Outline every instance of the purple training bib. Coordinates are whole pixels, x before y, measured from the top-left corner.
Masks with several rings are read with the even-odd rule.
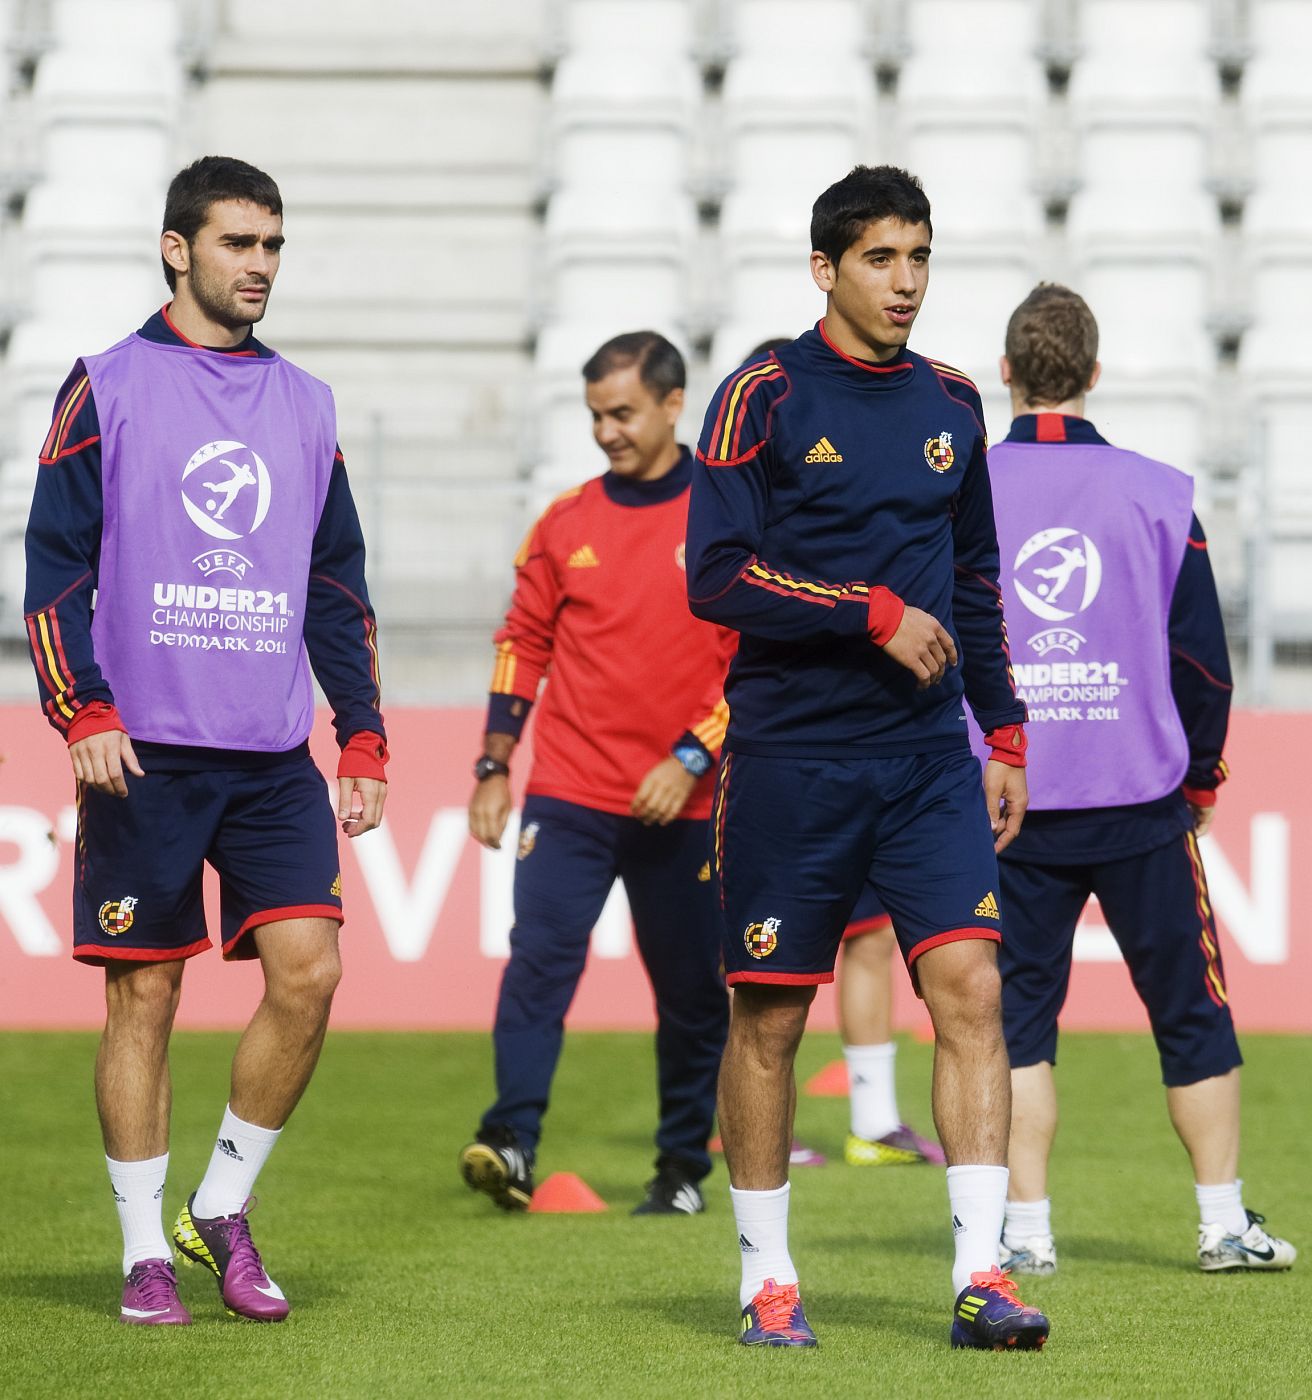
[[[333,467],[336,436],[335,409],[329,387],[279,357],[263,358],[148,342],[135,333],[102,354],[84,359],[100,421],[104,510],[97,599],[92,628],[94,651],[130,736],[154,742],[270,752],[290,750],[308,737],[313,723],[313,690],[302,634],[312,546]]]
[[[1029,707],[1028,781],[1032,810],[1108,807],[1158,799],[1180,785],[1187,768],[1187,742],[1170,687],[1168,614],[1190,529],[1194,481],[1177,469],[1109,445],[1002,442],[988,452],[1001,562],[1000,574],[1017,692]],[[972,724],[972,741],[981,757],[988,753]]]

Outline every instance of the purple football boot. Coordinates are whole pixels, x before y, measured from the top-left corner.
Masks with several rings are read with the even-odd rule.
[[[939,1144],[918,1134],[905,1123],[876,1140],[868,1140],[849,1133],[845,1146],[845,1161],[851,1166],[886,1166],[924,1163],[934,1165],[945,1165],[945,1154]]]
[[[210,1219],[195,1218],[192,1213],[194,1192],[180,1212],[173,1229],[173,1240],[184,1263],[205,1265],[215,1273],[226,1309],[231,1315],[261,1322],[281,1322],[291,1310],[282,1291],[269,1277],[252,1240],[247,1215],[257,1202],[251,1197],[235,1215]]]
[[[119,1320],[124,1324],[143,1325],[186,1325],[192,1322],[191,1316],[179,1300],[176,1276],[172,1262],[165,1259],[150,1259],[134,1264],[124,1281]]]
[[[972,1274],[970,1285],[963,1289],[956,1300],[951,1331],[951,1347],[995,1350],[1040,1350],[1048,1339],[1050,1325],[1046,1316],[1036,1308],[1023,1304],[1017,1295],[1017,1285],[997,1266],[988,1271]]]
[[[739,1340],[742,1344],[781,1347],[813,1347],[818,1345],[818,1339],[806,1319],[801,1302],[798,1284],[777,1285],[774,1279],[767,1279],[748,1305],[742,1311],[742,1328]]]

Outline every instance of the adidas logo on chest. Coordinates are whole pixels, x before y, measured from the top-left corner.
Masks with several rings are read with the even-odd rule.
[[[842,455],[827,436],[822,436],[811,448],[806,454],[804,460],[806,464],[811,465],[830,463],[841,463],[844,459]]]

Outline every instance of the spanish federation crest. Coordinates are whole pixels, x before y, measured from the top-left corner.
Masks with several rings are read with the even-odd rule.
[[[760,922],[749,924],[744,933],[744,942],[747,952],[756,959],[766,958],[774,952],[778,945],[778,936],[781,920],[773,917]]]
[[[134,911],[138,901],[135,897],[126,897],[118,900],[109,900],[102,904],[98,912],[98,921],[103,931],[110,936],[116,936],[129,931],[134,922]]]
[[[952,443],[952,436],[950,432],[944,432],[927,440],[924,446],[924,453],[928,466],[937,473],[945,473],[954,465],[955,455]]]

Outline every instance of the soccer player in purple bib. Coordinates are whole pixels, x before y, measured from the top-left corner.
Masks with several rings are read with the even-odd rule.
[[[1002,368],[1016,414],[1007,438],[989,452],[1008,617],[1017,628],[1033,734],[1030,758],[1034,811],[1000,862],[1001,893],[1010,918],[1002,952],[1004,1027],[1012,1070],[1011,1180],[1002,1251],[1005,1267],[1027,1275],[1057,1270],[1046,1170],[1058,1121],[1055,1077],[1058,1019],[1069,982],[1075,926],[1090,895],[1096,895],[1147,1010],[1159,1054],[1170,1119],[1191,1158],[1199,1216],[1198,1261],[1203,1271],[1287,1269],[1297,1257],[1293,1245],[1263,1231],[1263,1217],[1245,1209],[1238,1175],[1241,1062],[1198,842],[1214,814],[1231,697],[1226,638],[1203,530],[1193,510],[1193,479],[1174,468],[1109,444],[1084,415],[1085,396],[1099,380],[1097,323],[1082,297],[1051,283],[1035,288],[1009,319]]]
[[[945,1153],[954,1244],[952,1345],[1036,1349],[1048,1336],[1048,1319],[1019,1301],[1013,1283],[996,1266],[1006,1193],[1010,1096],[996,955],[1002,920],[995,850],[1013,838],[1025,811],[1023,708],[1010,680],[979,393],[962,374],[905,349],[929,279],[930,206],[917,180],[895,167],[858,167],[820,196],[813,208],[811,274],[827,298],[824,320],[789,346],[750,361],[724,382],[707,413],[691,495],[686,566],[693,613],[738,630],[742,639],[725,687],[731,716],[713,814],[714,875],[724,923],[726,973],[736,995],[719,1088],[719,1110],[741,1255],[742,1340],[749,1345],[814,1346],[788,1247],[788,1158],[795,1103],[794,1058],[817,984],[830,981],[843,929],[867,880],[885,907],[936,1029],[934,1116]],[[966,738],[963,693],[994,750],[982,782]]]
[[[200,893],[205,861],[220,874],[223,957],[260,959],[265,993],[235,1052],[230,1096],[207,1172],[178,1215],[171,1236],[182,1258],[213,1270],[226,1308],[237,1317],[279,1322],[290,1306],[263,1266],[247,1223],[255,1179],[314,1072],[340,971],[338,928],[342,918],[334,810],[307,747],[315,711],[311,665],[333,709],[340,749],[337,819],[352,838],[379,824],[386,793],[374,618],[365,587],[363,541],[337,438],[331,390],[254,339],[276,276],[283,244],[281,195],[271,177],[239,160],[206,156],[177,174],[167,193],[160,250],[173,301],[122,342],[77,362],[60,393],[41,459],[27,533],[26,625],[46,714],[67,745],[79,791],[74,893],[74,958],[105,969],[107,1017],[94,1075],[107,1163],[124,1239],[121,1321],[140,1325],[186,1324],[162,1219],[171,1098],[167,1053],[186,960],[210,947]]]

